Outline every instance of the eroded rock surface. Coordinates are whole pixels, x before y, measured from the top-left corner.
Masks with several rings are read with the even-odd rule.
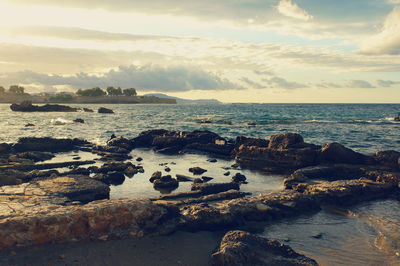
[[[313,266],[319,264],[314,260],[298,253],[288,246],[280,243],[277,241],[272,241],[244,231],[231,231],[226,233],[221,242],[218,251],[211,255],[213,266],[239,266],[252,265],[279,266],[283,265],[288,266],[297,266],[301,265],[306,266]]]

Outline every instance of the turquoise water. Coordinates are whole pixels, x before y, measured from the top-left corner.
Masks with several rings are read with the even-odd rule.
[[[335,141],[361,152],[370,153],[380,150],[389,149],[400,150],[400,123],[394,122],[393,117],[400,112],[400,104],[240,104],[198,105],[106,105],[117,113],[112,115],[93,113],[25,113],[12,112],[9,108],[9,104],[0,104],[0,142],[15,142],[19,137],[26,136],[77,137],[101,143],[105,141],[113,134],[134,137],[144,130],[158,128],[181,130],[207,129],[215,132],[224,137],[233,138],[239,135],[266,138],[271,135],[286,132],[296,132],[301,134],[307,142],[322,144]],[[81,104],[72,106],[92,108],[96,110],[100,105]],[[86,124],[75,124],[71,121],[76,118],[81,118],[85,120]],[[198,124],[202,120],[209,120],[211,124]],[[28,123],[33,123],[36,127],[24,127]],[[255,122],[256,126],[248,126],[247,122]]]

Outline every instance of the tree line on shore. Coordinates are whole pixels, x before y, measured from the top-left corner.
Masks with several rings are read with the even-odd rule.
[[[99,87],[97,87],[86,89],[79,89],[75,94],[78,96],[87,96],[91,97],[106,96],[136,96],[137,94],[136,89],[134,88],[129,88],[123,89],[119,87],[117,88],[110,86],[104,90]],[[17,85],[11,85],[8,90],[8,91],[2,86],[0,86],[0,93],[8,93],[19,94],[21,95],[25,93],[25,88],[21,86]],[[55,95],[64,96],[69,95],[73,96],[69,93],[64,93],[59,93]]]

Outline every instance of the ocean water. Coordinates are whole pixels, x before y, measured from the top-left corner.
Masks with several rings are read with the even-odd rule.
[[[120,135],[130,138],[137,136],[141,131],[158,128],[178,130],[187,130],[206,129],[217,133],[226,138],[234,138],[239,135],[263,138],[267,138],[271,135],[287,132],[295,132],[301,134],[308,143],[323,144],[335,141],[360,152],[367,153],[372,153],[379,150],[392,149],[400,151],[400,123],[392,120],[400,111],[400,104],[235,104],[165,105],[106,105],[115,111],[115,115],[92,113],[28,113],[12,112],[7,104],[0,104],[0,142],[16,142],[20,136],[76,137],[103,144],[109,138],[111,134]],[[81,104],[83,105],[70,105],[77,107],[87,107],[96,110],[102,105]],[[85,124],[79,124],[71,122],[77,118],[85,119]],[[207,120],[212,123],[199,124],[200,120]],[[24,127],[28,123],[33,123],[35,127]],[[248,126],[248,122],[255,122],[256,126]]]

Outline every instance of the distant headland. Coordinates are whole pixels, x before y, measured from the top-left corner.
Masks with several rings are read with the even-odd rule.
[[[177,103],[176,99],[158,97],[154,96],[138,96],[135,88],[128,88],[124,89],[120,88],[108,87],[104,90],[98,87],[86,89],[80,89],[75,93],[64,92],[53,94],[46,93],[36,94],[32,94],[26,93],[24,87],[16,85],[11,85],[8,90],[1,86],[0,87],[0,103],[19,103],[24,101],[28,101],[34,103],[76,103],[99,104],[143,104],[147,103],[166,104],[175,104]]]

